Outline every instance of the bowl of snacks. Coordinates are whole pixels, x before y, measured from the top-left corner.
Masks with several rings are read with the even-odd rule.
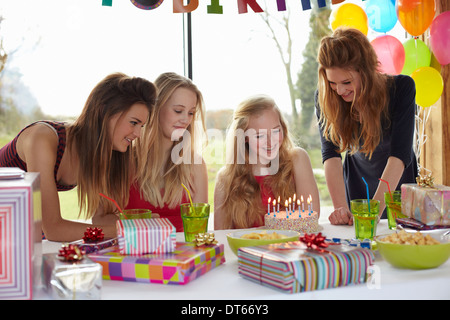
[[[229,245],[233,252],[237,255],[238,248],[242,247],[246,247],[262,245],[285,242],[295,241],[299,240],[300,233],[296,231],[286,230],[253,229],[248,230],[237,230],[227,234],[227,240]]]
[[[394,266],[399,268],[416,269],[424,269],[435,268],[446,262],[450,256],[450,237],[449,233],[435,234],[431,233],[426,234],[419,231],[409,232],[403,231],[388,235],[381,235],[374,238],[377,244],[377,248],[384,259]]]

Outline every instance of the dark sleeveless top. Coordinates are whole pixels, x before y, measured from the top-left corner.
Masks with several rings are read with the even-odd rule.
[[[15,138],[0,149],[0,167],[16,167],[20,168],[25,171],[27,171],[27,166],[25,162],[21,160],[17,152],[16,146],[18,138],[23,131],[33,125],[40,122],[48,124],[56,130],[58,137],[57,157],[56,158],[54,170],[54,174],[56,186],[58,191],[67,191],[73,189],[77,185],[62,185],[58,183],[57,178],[57,174],[60,164],[62,158],[65,150],[66,144],[66,130],[63,122],[43,121],[39,121],[33,123],[22,129],[19,133]]]

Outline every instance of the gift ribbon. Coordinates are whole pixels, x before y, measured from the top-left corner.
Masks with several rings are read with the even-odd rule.
[[[83,239],[85,243],[92,243],[102,241],[104,240],[104,234],[101,228],[96,227],[90,228],[92,227],[87,227],[86,232],[85,230]]]
[[[299,241],[307,245],[306,250],[309,250],[322,253],[329,253],[333,254],[332,252],[324,249],[328,247],[329,244],[325,242],[326,238],[320,232],[317,234],[306,234],[300,238],[299,236]],[[295,249],[303,249],[298,244],[282,243],[283,247],[280,247],[281,244],[276,244],[279,245],[275,248],[273,248],[273,251],[281,251]],[[259,276],[260,284],[262,284],[262,271],[264,255],[265,254],[261,254],[259,266]],[[341,245],[338,243],[329,243],[335,245]]]
[[[433,178],[430,172],[429,174],[428,174],[424,176],[418,175],[420,176],[416,177],[416,181],[419,186],[424,187],[434,188],[434,176]]]
[[[299,238],[299,240],[306,244],[308,249],[311,249],[316,250],[322,252],[328,252],[328,251],[321,249],[328,247],[328,243],[325,243],[326,238],[319,232],[318,234],[306,234],[302,237]]]
[[[77,245],[69,244],[63,244],[60,250],[59,251],[58,258],[63,261],[72,262],[76,262],[80,261],[84,258],[85,252],[78,247]]]
[[[209,245],[213,244],[217,244],[218,242],[215,238],[215,234],[213,233],[200,233],[196,235],[194,240],[193,241],[196,245],[197,246]]]

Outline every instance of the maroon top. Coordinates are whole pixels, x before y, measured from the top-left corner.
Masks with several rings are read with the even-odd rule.
[[[19,133],[15,138],[0,149],[0,167],[16,167],[20,168],[25,171],[27,171],[27,166],[25,162],[21,160],[17,152],[16,146],[18,138],[23,131],[29,127],[37,123],[39,123],[35,122],[22,129]],[[54,170],[54,174],[56,186],[58,191],[67,191],[72,189],[77,185],[62,185],[58,183],[57,178],[57,174],[60,164],[62,158],[65,150],[66,144],[66,131],[65,126],[63,122],[43,121],[38,122],[43,122],[51,126],[56,130],[58,137],[57,157],[56,158]]]

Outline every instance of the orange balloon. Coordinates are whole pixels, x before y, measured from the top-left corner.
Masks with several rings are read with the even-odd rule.
[[[410,35],[414,36],[418,36],[424,33],[430,26],[435,16],[436,10],[435,0],[398,0],[396,6],[397,15],[399,21],[403,27]]]

